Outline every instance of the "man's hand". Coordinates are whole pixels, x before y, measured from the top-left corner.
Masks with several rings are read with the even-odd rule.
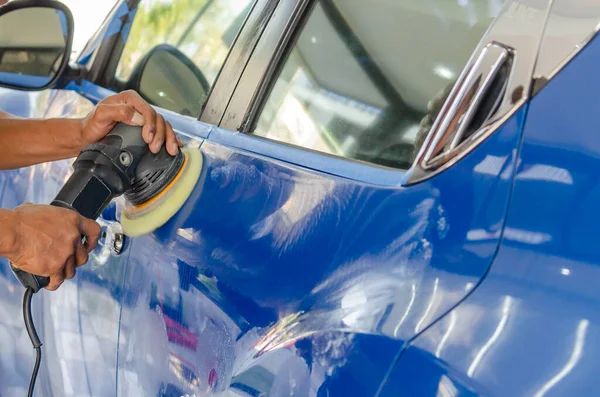
[[[159,114],[135,91],[129,90],[106,98],[100,102],[90,114],[83,120],[82,139],[84,146],[101,140],[119,121],[134,126],[143,126],[142,136],[149,145],[151,152],[157,153],[165,141],[167,150],[173,156],[177,154],[180,146],[184,146],[176,136],[170,124]]]
[[[12,246],[5,256],[18,268],[35,275],[50,277],[50,282],[46,289],[56,290],[64,280],[74,278],[77,267],[87,263],[89,253],[96,247],[101,229],[97,223],[80,215],[74,211],[49,205],[40,205],[24,204],[11,211],[7,224],[3,226],[3,233],[12,233]],[[81,243],[84,235],[86,239],[85,244]],[[4,226],[8,226],[7,231]]]

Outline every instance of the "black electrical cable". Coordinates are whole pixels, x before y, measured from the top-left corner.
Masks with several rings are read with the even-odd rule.
[[[34,292],[33,288],[26,288],[23,300],[23,315],[26,329],[33,346],[36,351],[36,359],[29,386],[28,397],[32,397],[41,361],[41,348],[42,344],[37,334],[33,321],[33,317],[31,311],[31,303]]]

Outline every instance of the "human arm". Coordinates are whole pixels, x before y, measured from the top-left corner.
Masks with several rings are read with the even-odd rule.
[[[27,120],[2,114],[0,120],[0,147],[4,151],[0,157],[0,169],[16,168],[42,162],[73,157],[86,145],[101,139],[119,122],[134,125],[143,125],[143,137],[155,154],[166,141],[168,153],[176,154],[180,145],[169,123],[159,115],[136,93],[129,91],[105,99],[84,119]],[[87,262],[88,254],[96,245],[100,229],[97,223],[84,217],[73,211],[48,205],[37,205],[25,204],[13,210],[0,209],[0,255],[9,259],[15,267],[36,275],[51,277],[47,289],[56,290],[63,281],[75,275],[75,268]],[[81,236],[86,236],[86,244],[81,243]]]
[[[0,147],[3,153],[0,157],[0,169],[12,169],[50,161],[64,159],[76,156],[82,148],[88,144],[99,141],[119,122],[131,125],[143,126],[143,138],[150,146],[150,150],[156,154],[165,141],[169,153],[175,156],[181,143],[176,137],[170,124],[137,94],[133,91],[126,91],[107,98],[100,102],[87,117],[80,119],[59,118],[55,119],[23,119],[0,112]]]

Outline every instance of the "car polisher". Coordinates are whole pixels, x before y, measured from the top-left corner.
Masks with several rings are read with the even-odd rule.
[[[171,156],[163,146],[157,154],[152,153],[142,136],[142,128],[118,123],[101,141],[87,146],[82,150],[73,165],[74,171],[51,204],[76,211],[87,218],[96,219],[114,198],[123,195],[127,202],[120,219],[124,234],[132,237],[150,233],[166,223],[182,206],[193,190],[198,179],[202,168],[202,156],[199,150],[188,148],[181,149],[176,156]],[[11,265],[11,268],[20,282],[26,289],[23,305],[25,324],[33,345],[37,352],[37,358],[29,390],[32,394],[41,357],[41,343],[34,328],[31,313],[31,298],[33,294],[48,285],[50,278],[30,274]]]

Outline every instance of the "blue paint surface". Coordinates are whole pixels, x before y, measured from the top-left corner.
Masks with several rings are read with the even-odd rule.
[[[526,123],[512,198],[502,241],[496,260],[484,282],[454,310],[412,342],[399,361],[382,396],[413,395],[467,396],[471,395],[542,396],[574,396],[597,395],[598,386],[597,369],[600,365],[600,310],[598,227],[600,223],[600,183],[600,140],[596,131],[600,121],[599,79],[593,78],[600,58],[600,41],[596,39],[531,101]]]
[[[186,136],[188,145],[201,148],[206,166],[190,199],[172,220],[153,234],[128,241],[123,255],[103,261],[96,256],[56,293],[39,293],[34,304],[54,308],[43,311],[46,371],[56,372],[58,379],[71,378],[70,388],[86,395],[177,395],[202,392],[209,395],[235,390],[251,395],[289,395],[310,389],[319,395],[374,395],[403,345],[458,303],[485,275],[494,257],[506,211],[517,144],[524,119],[522,110],[479,148],[453,168],[424,183],[407,188],[369,184],[274,159],[254,146],[245,151],[224,142],[234,142],[240,134],[219,129],[172,114],[165,113]],[[4,173],[3,206],[12,207],[24,201],[48,203],[69,173],[69,162],[60,162]],[[41,113],[45,106],[54,110],[44,116],[83,115],[92,104],[73,91],[56,91],[48,104],[37,101]],[[18,312],[19,288],[5,264],[1,273],[14,292],[10,307]],[[56,395],[64,392],[65,383],[49,382],[48,389]],[[355,164],[361,174],[387,172],[370,166]],[[65,362],[63,369],[48,365],[59,357]],[[30,347],[25,344],[19,354],[30,355]],[[29,367],[25,366],[20,376],[25,380]],[[115,207],[119,213],[124,202],[118,200]],[[332,158],[319,155],[323,165]],[[51,379],[48,372],[41,379]]]
[[[228,131],[217,130],[212,133],[211,140],[218,143],[258,154],[266,155],[275,160],[279,160],[307,168],[365,183],[387,186],[400,186],[407,178],[407,173],[401,170],[382,167],[372,164],[347,159],[335,156],[329,156],[321,153],[305,150],[298,147],[286,145],[276,141],[268,140],[242,133],[234,134]]]
[[[63,88],[66,90],[71,90],[79,93],[94,104],[96,104],[106,97],[116,94],[112,90],[96,85],[85,80],[78,84],[74,81],[72,81]]]
[[[46,86],[51,80],[53,76],[37,76],[6,72],[0,72],[0,82],[11,85],[20,87],[33,88],[37,88]]]

